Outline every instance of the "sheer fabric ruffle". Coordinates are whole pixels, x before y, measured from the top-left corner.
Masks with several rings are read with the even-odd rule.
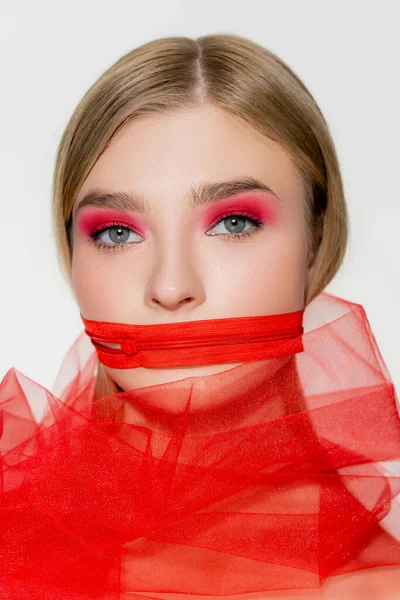
[[[400,418],[395,390],[362,306],[323,292],[304,311],[303,352],[245,363],[222,372],[126,391],[95,400],[96,353],[84,331],[66,354],[52,392],[13,368],[5,374],[0,387],[0,431],[1,471],[0,506],[0,599],[105,600],[160,598],[163,593],[214,596],[320,588],[328,577],[384,566],[400,566],[400,535],[392,529],[398,523],[400,482]],[[33,412],[44,406],[43,417],[37,420]]]

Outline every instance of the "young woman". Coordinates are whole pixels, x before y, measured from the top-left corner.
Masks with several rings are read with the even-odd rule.
[[[240,36],[211,34],[195,40],[177,36],[152,41],[123,56],[94,83],[76,108],[61,139],[55,167],[53,212],[60,264],[75,297],[85,328],[65,358],[52,393],[11,368],[0,387],[4,463],[0,518],[0,598],[126,599],[141,598],[343,598],[355,600],[400,598],[400,543],[385,521],[397,509],[392,501],[400,490],[400,478],[389,474],[381,463],[400,459],[400,425],[395,392],[362,306],[323,291],[339,270],[346,250],[348,219],[337,155],[327,125],[314,99],[299,78],[275,54]],[[40,424],[36,422],[29,407],[41,397],[49,406]]]

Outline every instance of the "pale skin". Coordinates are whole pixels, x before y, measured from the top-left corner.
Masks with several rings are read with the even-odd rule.
[[[148,324],[241,316],[253,316],[295,311],[304,308],[304,290],[307,278],[307,235],[304,216],[305,190],[298,171],[292,160],[280,146],[254,130],[247,124],[215,107],[204,106],[194,109],[176,112],[168,116],[150,116],[128,124],[116,136],[96,163],[79,190],[73,212],[73,252],[72,269],[73,289],[80,311],[86,319],[138,324]],[[209,230],[205,229],[202,219],[210,207],[190,208],[186,195],[189,188],[200,184],[233,180],[239,177],[253,177],[267,185],[275,198],[261,191],[256,192],[260,202],[274,203],[277,219],[239,242],[225,236],[233,231],[227,220],[221,220]],[[106,253],[88,241],[88,237],[79,226],[77,212],[80,202],[88,192],[100,188],[107,191],[132,191],[146,198],[152,212],[149,216],[132,215],[142,224],[145,235],[124,230],[127,237],[122,248]],[[269,599],[320,598],[326,600],[364,600],[375,599],[396,600],[400,598],[400,576],[397,568],[386,567],[328,579],[321,590],[248,594],[230,597]],[[124,390],[172,381],[195,375],[206,375],[223,371],[241,363],[155,369],[146,368],[128,369],[105,368],[111,378]],[[103,243],[113,245],[116,238],[107,230],[100,235]],[[182,594],[154,594],[161,598],[182,599]],[[240,221],[246,230],[253,228],[250,221]]]
[[[141,220],[147,232],[146,236],[131,234],[124,247],[114,252],[103,252],[91,245],[73,217],[73,253],[72,272],[74,292],[82,315],[89,319],[127,323],[144,324],[241,316],[252,316],[294,311],[302,308],[307,269],[306,262],[306,236],[303,213],[304,193],[299,175],[289,156],[276,144],[220,109],[203,107],[165,117],[156,116],[128,124],[114,139],[99,159],[81,187],[74,208],[74,215],[81,199],[89,191],[95,189],[134,191],[145,196],[154,214]],[[207,235],[205,228],[200,226],[200,218],[210,207],[190,209],[185,195],[189,187],[205,182],[218,182],[235,179],[241,176],[254,177],[268,185],[276,195],[277,221],[242,241],[226,240],[231,231],[223,221],[212,230],[220,236]],[[217,373],[240,363],[171,368],[106,369],[110,376],[124,390],[175,380],[190,376]],[[113,244],[109,233],[103,233],[101,237],[106,243]],[[261,201],[272,203],[265,193],[257,192]],[[243,227],[250,229],[252,224],[248,221]]]

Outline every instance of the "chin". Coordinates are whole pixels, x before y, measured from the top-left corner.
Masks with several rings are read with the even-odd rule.
[[[114,381],[125,391],[179,380],[194,376],[202,376],[214,374],[222,372],[242,364],[240,361],[236,363],[228,363],[213,365],[205,365],[189,367],[163,368],[156,369],[140,367],[133,369],[116,369],[108,367],[104,367],[110,378]]]

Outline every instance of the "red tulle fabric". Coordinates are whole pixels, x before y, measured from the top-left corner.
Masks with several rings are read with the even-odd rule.
[[[400,418],[395,390],[362,306],[323,292],[305,309],[302,353],[246,362],[219,373],[150,386],[95,399],[96,352],[84,331],[66,355],[52,392],[12,367],[0,384],[1,448],[0,541],[0,598],[24,600],[132,600],[168,597],[168,593],[215,597],[281,590],[319,589],[331,577],[381,566],[400,566],[400,541],[388,524],[396,522],[400,476],[388,467],[400,464]],[[41,419],[33,415],[41,408],[45,410]]]

